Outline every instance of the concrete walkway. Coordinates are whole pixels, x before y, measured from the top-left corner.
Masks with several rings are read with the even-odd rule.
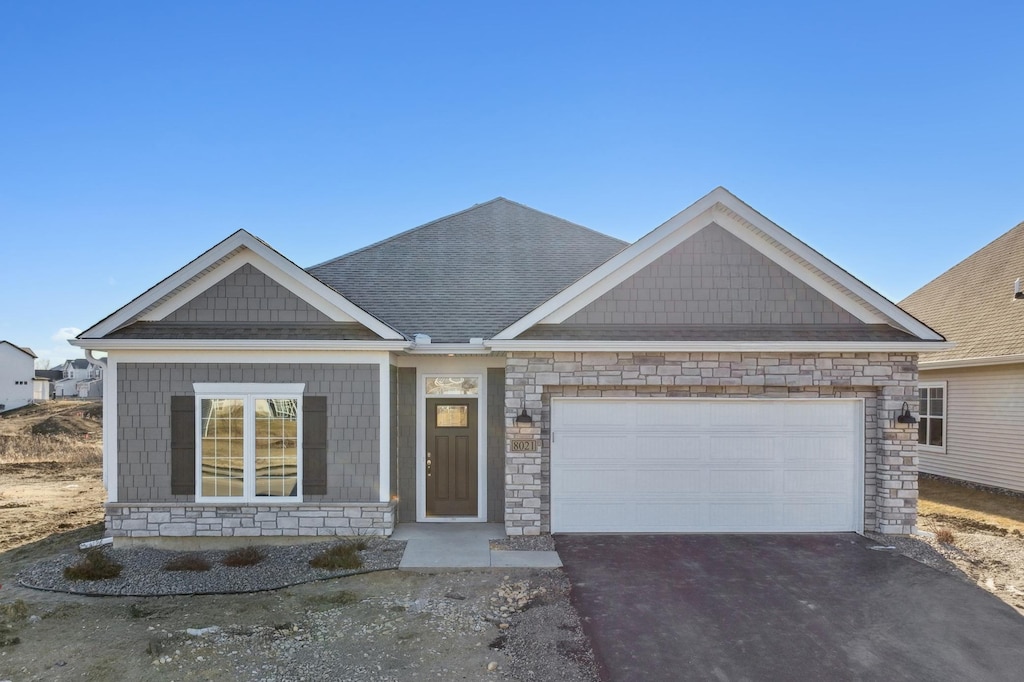
[[[484,568],[496,567],[557,568],[562,565],[556,551],[513,551],[491,550],[488,541],[506,537],[503,524],[468,523],[407,523],[398,525],[391,538],[408,542],[399,569]]]

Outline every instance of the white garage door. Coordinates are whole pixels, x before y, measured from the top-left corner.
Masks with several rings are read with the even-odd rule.
[[[863,528],[863,405],[857,400],[768,400],[622,399],[598,398],[552,400],[551,490],[552,532],[766,532],[857,531]]]

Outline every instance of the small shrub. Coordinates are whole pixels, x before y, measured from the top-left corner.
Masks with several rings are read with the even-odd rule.
[[[189,571],[200,572],[210,570],[211,564],[205,557],[195,554],[187,554],[175,557],[166,562],[164,566],[164,571]]]
[[[233,567],[240,567],[256,565],[263,561],[265,557],[264,553],[257,547],[245,547],[230,551],[221,559],[221,563],[226,566]]]
[[[91,549],[80,562],[64,568],[64,574],[65,578],[72,581],[87,580],[103,580],[118,577],[123,566],[113,561],[100,549]]]
[[[27,604],[21,599],[16,599],[16,601],[0,606],[0,614],[5,619],[12,622],[26,619],[30,613]]]
[[[315,556],[309,561],[309,565],[314,568],[333,570],[345,569],[347,570],[359,568],[364,564],[358,554],[360,542],[338,544],[324,550]]]
[[[955,544],[956,536],[949,528],[942,528],[936,531],[936,537],[937,541],[943,544],[951,545]]]

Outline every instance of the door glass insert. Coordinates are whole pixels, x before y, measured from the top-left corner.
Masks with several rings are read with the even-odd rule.
[[[442,395],[462,395],[473,396],[478,395],[479,390],[478,379],[474,377],[452,376],[434,376],[426,378],[426,393],[431,396]]]
[[[440,428],[463,428],[468,427],[468,406],[464,405],[436,405],[436,426]]]

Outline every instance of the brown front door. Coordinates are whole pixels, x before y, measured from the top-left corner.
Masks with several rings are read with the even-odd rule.
[[[426,402],[427,423],[426,474],[426,512],[428,516],[478,516],[478,461],[477,400],[456,398],[428,398]]]

